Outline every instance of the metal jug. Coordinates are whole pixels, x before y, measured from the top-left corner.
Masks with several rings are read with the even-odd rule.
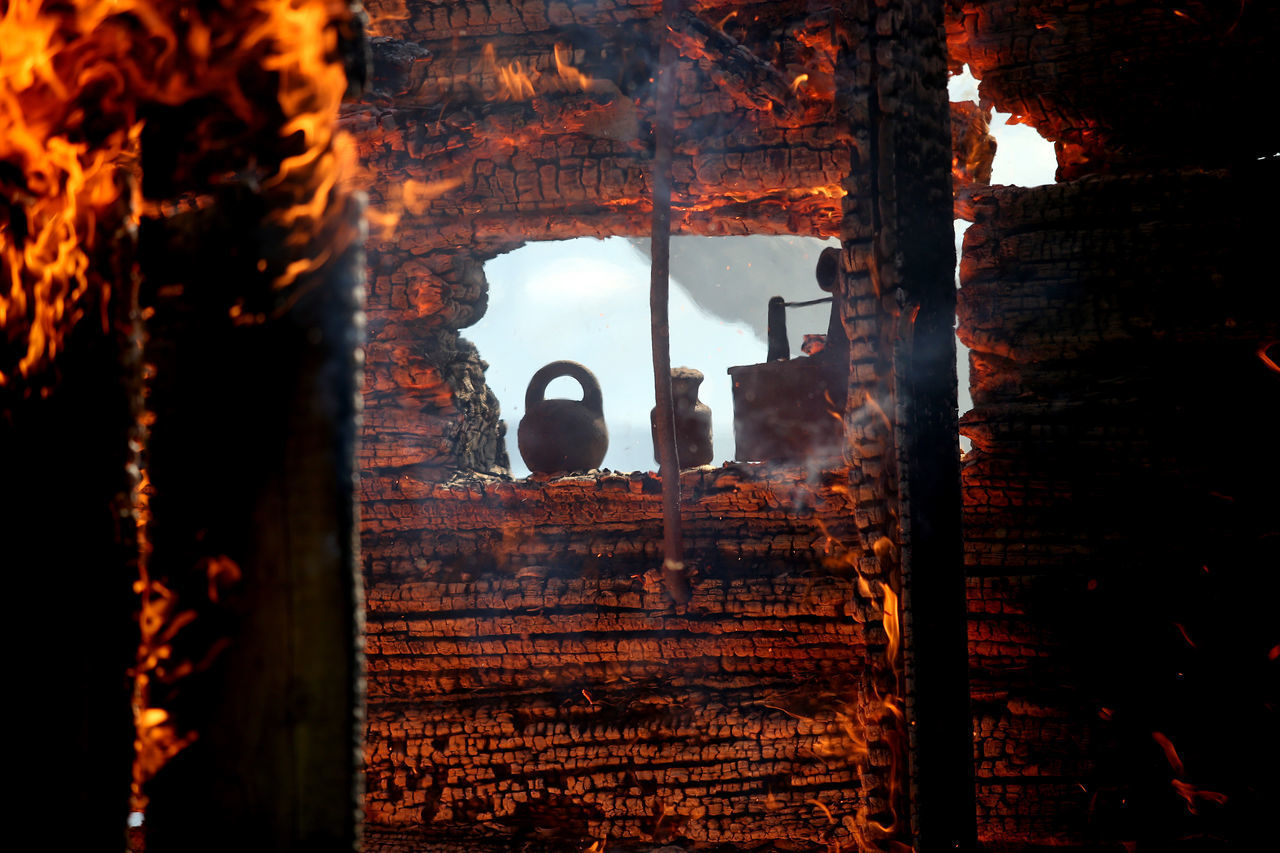
[[[526,393],[525,413],[518,426],[517,442],[520,454],[531,471],[544,473],[585,470],[599,467],[608,448],[608,431],[603,417],[601,389],[595,376],[582,364],[571,361],[557,361],[544,366],[533,375]],[[545,388],[554,378],[569,376],[578,382],[583,390],[583,398],[579,400],[558,398],[544,399]]]

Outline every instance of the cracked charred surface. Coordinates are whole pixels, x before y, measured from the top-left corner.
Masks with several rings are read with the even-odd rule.
[[[1252,686],[1265,679],[1262,649],[1275,646],[1257,627],[1273,618],[1259,602],[1276,599],[1275,581],[1257,568],[1277,563],[1273,473],[1280,468],[1262,400],[1274,398],[1280,376],[1266,364],[1269,343],[1280,337],[1275,289],[1259,285],[1259,271],[1269,269],[1277,178],[1271,132],[1248,120],[1227,128],[1221,116],[1246,116],[1269,99],[1276,68],[1277,6],[1258,2],[948,0],[948,38],[952,64],[970,64],[985,104],[1013,114],[1056,144],[1061,185],[1025,189],[1009,187],[960,193],[958,212],[976,223],[965,236],[959,299],[960,336],[969,346],[974,407],[961,425],[974,444],[963,470],[979,840],[995,850],[1048,844],[1154,850],[1266,846],[1274,787],[1260,761],[1222,744],[1213,721],[1227,708],[1235,741],[1275,749],[1275,714]],[[1161,752],[1154,732],[1176,745],[1177,763]]]
[[[884,798],[889,755],[875,731],[862,773],[847,759],[865,747],[856,720],[875,701],[866,665],[886,643],[877,601],[862,595],[854,563],[840,547],[861,514],[839,471],[816,478],[803,470],[736,466],[685,472],[686,547],[695,572],[690,605],[673,608],[659,580],[661,509],[659,483],[649,474],[514,481],[473,476],[442,484],[406,477],[365,480],[364,539],[373,554],[369,603],[370,704],[368,841],[377,850],[455,837],[464,849],[510,849],[513,843],[587,846],[594,839],[683,839],[687,844],[784,842],[778,849],[808,849],[822,838],[848,838],[840,819]]]
[[[948,51],[955,71],[967,63],[980,83],[982,101],[1012,114],[1056,143],[1060,181],[1095,173],[1113,173],[1185,166],[1216,168],[1275,153],[1274,136],[1264,122],[1248,120],[1259,104],[1274,100],[1272,90],[1280,64],[1274,44],[1280,28],[1280,6],[1257,0],[1188,0],[1182,4],[1152,0],[1095,0],[1086,4],[1061,0],[948,0]]]
[[[960,336],[971,348],[973,408],[961,427],[974,443],[963,468],[970,652],[980,838],[990,844],[1092,844],[1148,838],[1154,849],[1175,849],[1179,837],[1199,833],[1248,846],[1266,826],[1268,769],[1250,757],[1222,749],[1204,726],[1223,707],[1219,685],[1233,683],[1229,712],[1240,737],[1274,745],[1274,717],[1261,693],[1270,605],[1280,590],[1260,566],[1276,564],[1274,475],[1280,466],[1267,412],[1280,378],[1261,358],[1261,345],[1280,338],[1280,305],[1272,288],[1257,287],[1256,271],[1266,266],[1267,226],[1253,215],[1278,188],[1275,167],[1258,163],[1245,172],[1195,170],[1097,178],[1031,189],[1000,187],[974,194],[961,271]],[[1160,753],[1153,731],[1175,742],[1186,772],[1176,772]],[[1227,796],[1227,808],[1202,798]]]
[[[369,328],[362,506],[370,611],[369,839],[372,849],[564,849],[603,840],[637,850],[669,839],[691,849],[853,850],[908,835],[901,702],[884,612],[903,565],[895,359],[914,322],[923,272],[951,245],[946,220],[946,150],[958,150],[953,172],[960,184],[985,183],[991,151],[983,114],[961,107],[954,138],[947,128],[939,3],[692,3],[676,28],[680,65],[673,226],[676,233],[840,236],[847,287],[836,308],[850,341],[849,410],[840,413],[850,445],[842,467],[826,473],[730,466],[685,472],[686,538],[695,569],[692,606],[676,609],[662,595],[653,575],[660,531],[656,479],[603,472],[553,481],[506,481],[498,413],[482,381],[483,361],[457,333],[485,311],[484,261],[531,239],[646,234],[649,222],[650,86],[656,2],[371,3],[376,39],[373,96],[344,110],[371,175],[370,201],[391,217],[370,236]],[[951,292],[949,261],[936,279]]]

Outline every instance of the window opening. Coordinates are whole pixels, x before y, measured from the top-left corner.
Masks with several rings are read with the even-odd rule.
[[[595,374],[601,386],[610,444],[601,467],[623,472],[656,470],[650,428],[653,388],[649,332],[647,240],[614,238],[531,243],[486,263],[490,305],[483,320],[465,331],[487,363],[486,381],[500,401],[513,476],[529,476],[516,444],[517,425],[524,413],[525,393],[532,374],[545,364],[564,359],[582,362]],[[714,465],[734,458],[733,403],[728,367],[766,361],[768,299],[774,295],[795,302],[827,296],[817,285],[813,270],[822,249],[839,241],[799,237],[672,237],[671,338],[672,365],[696,368],[704,375],[698,398],[712,409]],[[825,334],[831,307],[825,304],[789,309],[787,328],[792,358],[801,357],[805,334]],[[575,381],[564,377],[551,381],[545,396],[581,399],[581,390]]]

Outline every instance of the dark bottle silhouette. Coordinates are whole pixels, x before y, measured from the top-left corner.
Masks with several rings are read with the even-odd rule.
[[[671,369],[671,381],[678,463],[682,469],[711,463],[713,457],[711,409],[698,400],[698,389],[704,378],[700,371],[685,366]],[[657,429],[657,407],[651,411],[651,427],[653,432],[655,460],[659,460]]]

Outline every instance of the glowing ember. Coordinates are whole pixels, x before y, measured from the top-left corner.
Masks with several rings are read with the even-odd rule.
[[[1185,775],[1185,767],[1172,742],[1162,732],[1153,732],[1152,737],[1162,749],[1175,777],[1171,781],[1171,785],[1176,793],[1186,801],[1188,812],[1193,815],[1198,813],[1198,803],[1202,801],[1221,805],[1226,803],[1228,799],[1226,795],[1218,792],[1202,790],[1181,778]]]
[[[1271,354],[1271,350],[1277,346],[1280,342],[1276,341],[1266,341],[1257,348],[1256,353],[1258,357],[1269,370],[1280,373],[1280,365]]]

